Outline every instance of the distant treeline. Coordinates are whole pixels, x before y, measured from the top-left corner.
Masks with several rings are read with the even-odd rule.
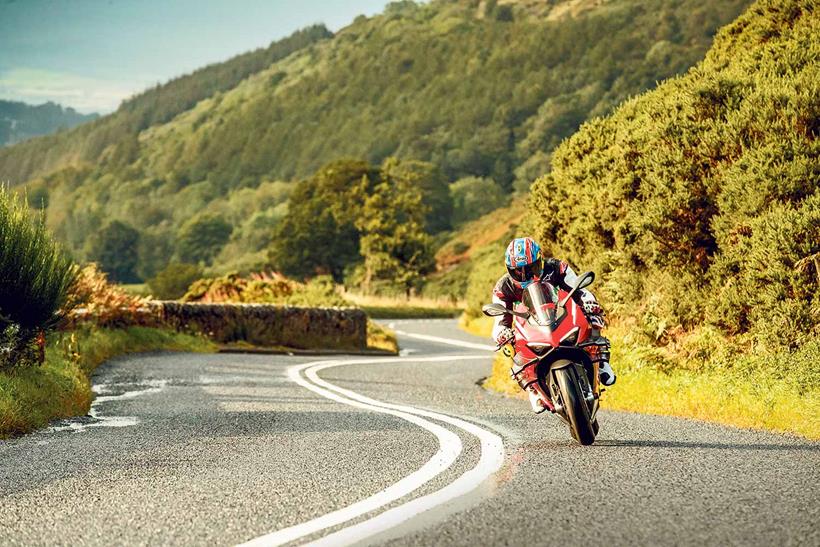
[[[37,136],[50,134],[56,131],[68,129],[97,118],[97,114],[82,114],[69,107],[65,108],[52,102],[34,106],[21,102],[0,100],[0,146],[7,146]]]

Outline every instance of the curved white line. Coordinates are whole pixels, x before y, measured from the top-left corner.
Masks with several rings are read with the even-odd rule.
[[[418,359],[396,358],[314,362],[292,367],[288,370],[289,377],[298,384],[332,400],[357,407],[397,416],[430,430],[429,426],[440,427],[418,417],[424,416],[445,422],[477,436],[481,442],[481,455],[477,465],[444,488],[391,509],[381,514],[320,539],[317,543],[339,545],[358,541],[390,528],[440,504],[465,494],[472,490],[502,466],[504,453],[503,443],[500,437],[473,424],[457,418],[413,407],[380,402],[322,380],[316,373],[320,370],[332,367],[359,364],[382,364],[386,363],[450,361],[483,357],[474,355],[455,355]],[[309,521],[256,538],[243,545],[279,545],[293,541],[380,508],[419,488],[450,466],[461,451],[461,442],[459,438],[458,451],[445,467],[436,466],[431,459],[422,468],[379,493],[346,507]],[[437,435],[440,445],[439,453],[446,448],[442,437]],[[306,369],[305,374],[314,384],[302,378],[300,372]]]
[[[267,534],[247,542],[242,546],[272,546],[284,544],[333,526],[343,523],[379,508],[408,494],[431,480],[451,466],[462,452],[462,441],[457,435],[442,427],[412,414],[352,400],[310,383],[300,376],[300,372],[309,367],[317,365],[340,365],[349,363],[333,361],[320,361],[289,367],[288,372],[289,378],[299,385],[337,402],[351,406],[398,417],[425,429],[436,435],[440,449],[421,468],[376,494],[343,508],[305,522]]]
[[[306,376],[318,384],[333,389],[355,400],[384,408],[399,410],[443,421],[470,433],[478,437],[481,443],[481,455],[477,465],[445,487],[427,495],[414,499],[355,525],[350,526],[310,543],[310,545],[325,545],[330,546],[347,545],[355,543],[403,523],[419,514],[470,492],[502,467],[504,456],[504,449],[501,437],[464,420],[435,412],[418,409],[411,407],[380,402],[334,385],[319,378],[317,374],[320,370],[336,366],[354,364],[377,364],[376,361],[364,362],[360,361],[318,365],[306,370]],[[453,358],[442,357],[428,360],[445,361]],[[381,360],[381,363],[394,362]]]

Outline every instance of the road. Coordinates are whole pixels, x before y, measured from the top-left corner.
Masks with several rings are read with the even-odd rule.
[[[384,545],[637,545],[820,545],[820,443],[680,419],[603,411],[599,439],[592,447],[579,447],[556,417],[531,414],[526,402],[486,392],[476,383],[489,372],[491,356],[480,348],[487,342],[460,332],[453,321],[395,321],[405,357],[381,359],[345,356],[150,354],[115,359],[100,368],[93,379],[99,394],[91,417],[62,422],[35,434],[0,442],[0,545],[206,544],[365,543]],[[461,341],[469,347],[442,343],[430,337]]]

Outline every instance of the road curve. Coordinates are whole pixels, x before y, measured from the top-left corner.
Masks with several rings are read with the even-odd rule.
[[[271,545],[284,543],[426,545],[611,544],[820,545],[820,445],[799,439],[678,419],[603,411],[599,439],[593,447],[578,447],[557,418],[531,415],[526,403],[488,393],[475,383],[490,370],[485,341],[459,332],[452,321],[394,321],[404,352],[403,358],[326,357],[241,355],[146,354],[113,360],[100,368],[94,379],[99,394],[92,417],[63,422],[36,434],[0,442],[0,544],[241,544]]]

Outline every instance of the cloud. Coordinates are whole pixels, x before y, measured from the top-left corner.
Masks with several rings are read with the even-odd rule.
[[[15,100],[35,104],[51,101],[66,106],[70,106],[83,113],[97,112],[106,113],[115,110],[123,99],[127,98],[148,86],[143,82],[133,82],[126,84],[55,71],[27,68],[16,68],[0,72],[0,99]]]

